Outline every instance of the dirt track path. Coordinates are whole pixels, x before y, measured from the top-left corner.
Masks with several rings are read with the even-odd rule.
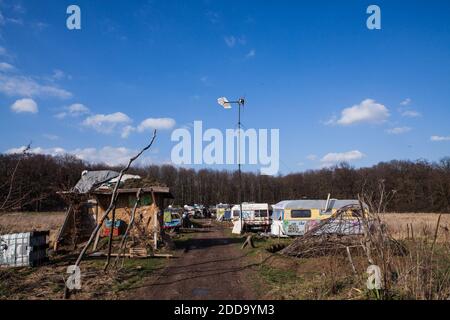
[[[133,293],[133,299],[167,300],[172,299],[213,300],[236,299],[255,299],[248,275],[251,271],[245,263],[245,254],[235,243],[243,241],[226,235],[224,227],[206,221],[205,226],[209,225],[209,228],[199,229],[192,239],[188,240],[187,248],[179,250],[177,258],[173,259],[158,278],[152,283],[146,284]]]

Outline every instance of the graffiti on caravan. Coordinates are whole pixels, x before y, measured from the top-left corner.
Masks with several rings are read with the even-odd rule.
[[[279,129],[270,129],[270,142],[269,140],[269,129],[246,129],[248,130],[236,129],[226,129],[225,135],[218,129],[210,128],[203,132],[203,125],[202,121],[195,121],[193,130],[194,134],[193,138],[189,129],[183,128],[176,129],[172,132],[171,139],[174,142],[179,142],[172,148],[171,157],[171,161],[177,165],[200,165],[205,164],[210,165],[237,164],[239,160],[240,164],[261,165],[260,173],[264,175],[277,175],[279,168]],[[241,131],[240,157],[237,151],[238,145],[239,130]],[[204,147],[204,142],[207,143]]]

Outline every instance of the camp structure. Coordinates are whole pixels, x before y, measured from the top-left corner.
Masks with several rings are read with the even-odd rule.
[[[272,206],[273,208],[271,231],[272,236],[301,236],[321,223],[324,219],[329,219],[340,210],[354,206],[360,206],[359,200],[340,200],[327,198],[327,200],[290,200],[282,201]],[[349,209],[345,216],[346,233],[351,234],[358,234],[362,232],[362,227],[359,219],[353,215],[353,211]],[[336,232],[331,225],[327,231],[331,233]]]
[[[65,219],[54,242],[54,250],[57,251],[60,246],[74,246],[88,239],[96,225],[100,223],[110,204],[114,186],[117,182],[118,173],[113,171],[85,171],[77,184],[69,191],[58,193],[65,199],[69,206],[66,212]],[[135,182],[133,185],[139,184],[140,177],[128,175],[124,175],[117,191],[117,199],[115,207],[104,222],[103,229],[111,223],[112,214],[114,215],[115,227],[118,221],[126,227],[130,222],[133,209],[136,205],[136,210],[133,223],[134,227],[131,236],[142,239],[146,243],[152,243],[156,245],[162,236],[163,216],[162,211],[165,206],[165,200],[173,198],[168,187],[143,185],[142,187],[126,187],[127,180]],[[98,232],[95,244],[102,233]],[[139,203],[136,204],[139,190]]]
[[[173,198],[168,187],[158,187],[149,187],[141,188],[140,202],[137,207],[137,211],[135,215],[137,219],[134,223],[139,227],[134,230],[139,230],[142,236],[152,238],[154,243],[159,239],[162,226],[164,225],[163,214],[160,214],[165,206],[164,200]],[[115,220],[122,220],[127,226],[130,222],[131,214],[134,206],[137,200],[136,195],[140,188],[131,188],[127,189],[118,189],[118,198],[115,210]],[[98,223],[108,208],[111,198],[112,190],[103,190],[99,189],[92,192],[98,204],[98,213],[96,216],[96,223]]]
[[[171,230],[178,231],[182,226],[182,215],[183,209],[174,208],[170,206],[164,210],[163,218],[164,222],[163,229],[167,230]]]
[[[269,204],[265,203],[242,203],[242,218],[245,230],[262,230],[266,231],[270,228],[271,222],[272,208]],[[241,205],[236,205],[232,207],[233,222],[238,222],[240,219],[240,213]]]
[[[216,220],[219,221],[227,221],[231,220],[232,216],[231,215],[230,205],[221,203],[216,205]]]

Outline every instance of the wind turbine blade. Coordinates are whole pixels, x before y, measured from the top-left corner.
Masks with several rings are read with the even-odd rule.
[[[217,100],[219,105],[220,105],[224,108],[226,109],[230,109],[231,108],[231,104],[229,102],[227,98],[223,97],[222,97]]]

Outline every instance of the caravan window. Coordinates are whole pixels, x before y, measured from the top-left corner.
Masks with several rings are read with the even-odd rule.
[[[267,217],[268,215],[268,211],[266,210],[255,210],[254,212],[254,216],[257,217]]]
[[[283,218],[283,210],[274,210],[272,215],[272,219],[275,220],[282,220]]]
[[[234,210],[233,213],[234,218],[235,217],[239,217],[240,215],[240,211],[238,210]]]
[[[311,210],[291,210],[291,218],[311,218]]]

